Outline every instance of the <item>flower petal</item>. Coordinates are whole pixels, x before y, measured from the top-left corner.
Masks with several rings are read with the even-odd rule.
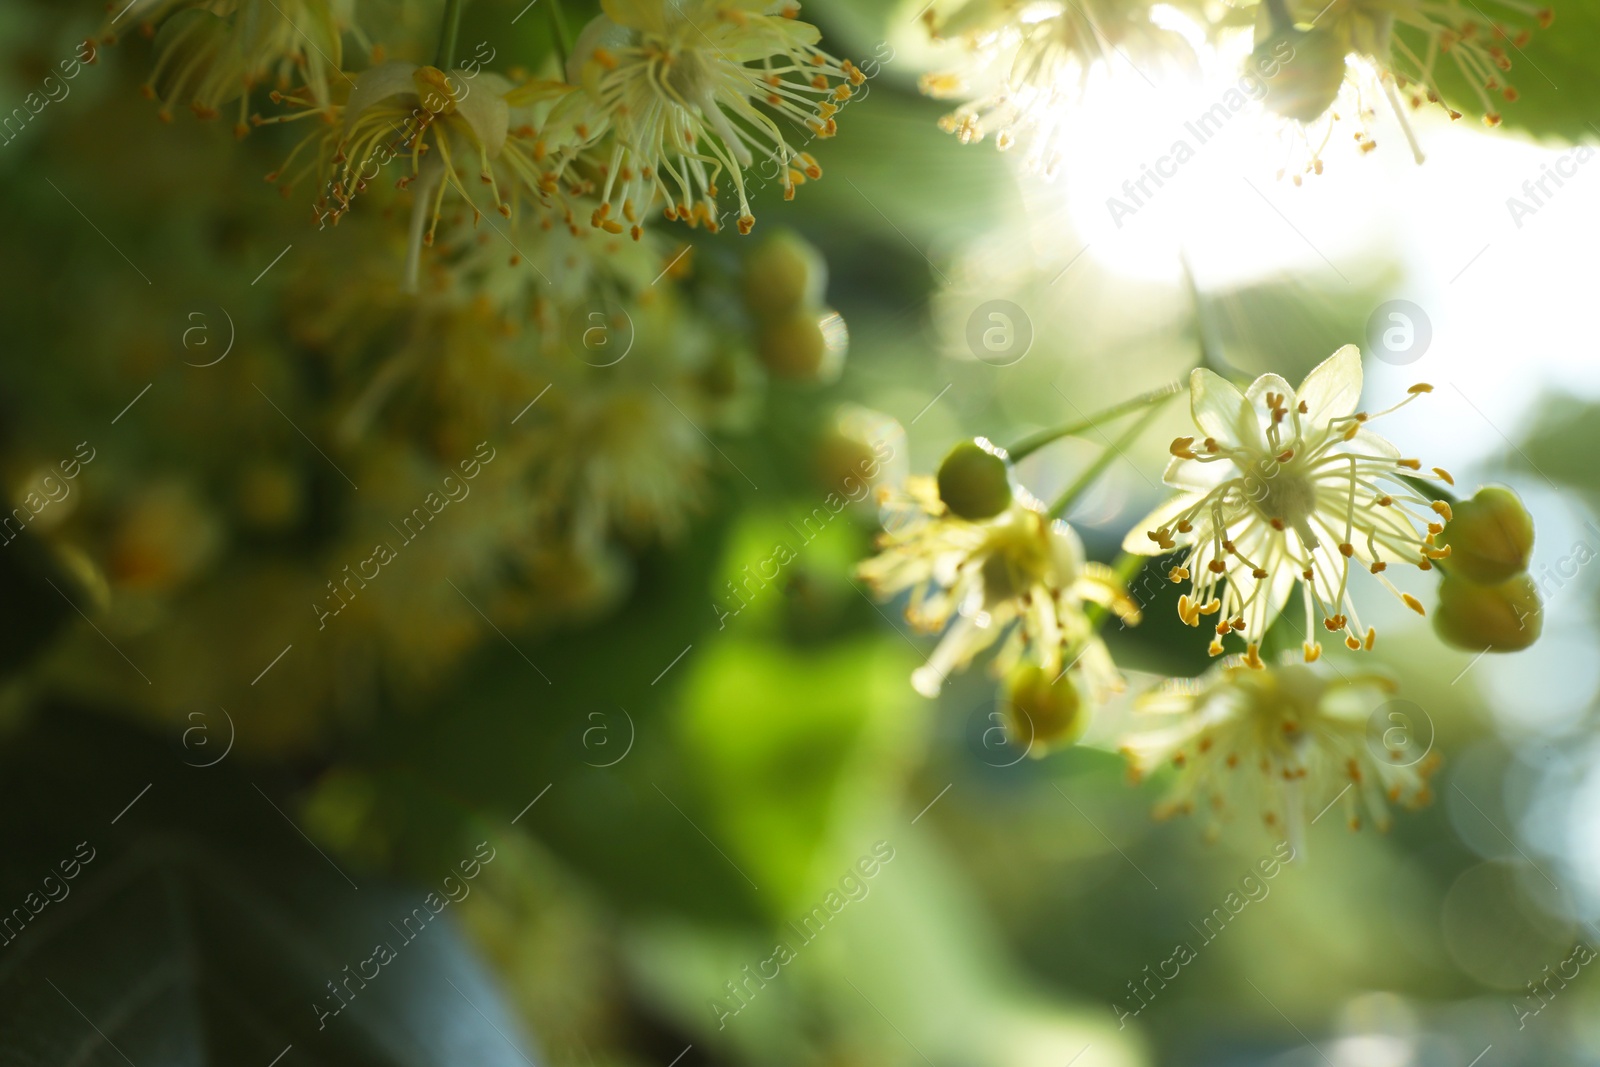
[[[613,23],[643,32],[661,35],[665,32],[665,11],[668,6],[659,0],[602,0],[601,7],[605,17]]]
[[[1270,419],[1269,410],[1265,399],[1268,392],[1276,393],[1285,398],[1292,408],[1296,392],[1281,375],[1269,372],[1258,377],[1250,384],[1245,394],[1247,402],[1263,420]]]
[[[1171,525],[1174,519],[1204,497],[1202,493],[1181,493],[1166,501],[1133,526],[1125,537],[1122,547],[1123,551],[1139,555],[1158,556],[1171,549],[1164,549],[1146,534],[1159,528]],[[1193,533],[1181,534],[1173,529],[1171,536],[1176,545],[1187,544]]]
[[[1230,382],[1208,369],[1197,368],[1191,372],[1191,412],[1197,426],[1208,436],[1228,445],[1248,447],[1256,446],[1260,437],[1255,415],[1251,411],[1243,394]]]
[[[814,25],[797,19],[764,16],[757,13],[759,17],[748,20],[740,33],[718,42],[717,50],[728,59],[738,63],[744,63],[762,59],[772,55],[797,51],[816,46],[821,41],[821,30]]]
[[[357,76],[355,85],[350,94],[344,111],[346,131],[362,112],[382,101],[401,94],[416,94],[417,90],[413,75],[419,68],[417,64],[396,60],[371,68]]]
[[[1234,473],[1233,465],[1221,463],[1207,463],[1175,456],[1170,460],[1163,474],[1164,484],[1177,489],[1194,492],[1206,492],[1220,484]]]
[[[565,69],[566,81],[575,86],[584,85],[586,77],[598,78],[593,54],[599,49],[613,50],[628,47],[637,39],[638,31],[602,14],[594,17],[580,32],[567,59]]]
[[[507,138],[509,126],[509,107],[503,94],[510,85],[500,76],[491,73],[483,75],[482,81],[459,102],[457,112],[472,130],[474,137],[485,150],[489,158],[496,158],[500,153]]]
[[[1256,419],[1255,425],[1260,430],[1262,444],[1265,448],[1267,430],[1272,426],[1272,408],[1266,401],[1266,393],[1275,393],[1282,398],[1278,403],[1292,412],[1297,404],[1294,390],[1282,376],[1270,372],[1257,377],[1246,390],[1246,400],[1252,414]],[[1292,433],[1293,423],[1288,421],[1282,431],[1287,434]],[[1292,419],[1293,415],[1286,415],[1286,420]]]
[[[1371,430],[1361,429],[1347,444],[1345,450],[1364,454],[1390,457],[1397,460],[1403,456],[1399,449],[1385,437]]]
[[[1347,416],[1355,412],[1359,402],[1363,381],[1360,349],[1353,345],[1345,345],[1309,372],[1297,392],[1298,400],[1306,405],[1308,411],[1300,417],[1311,425],[1323,425],[1330,419]]]
[[[1053,566],[1052,584],[1058,588],[1066,587],[1079,580],[1084,570],[1086,555],[1081,538],[1073,527],[1061,520],[1054,520],[1050,525],[1046,534]]]

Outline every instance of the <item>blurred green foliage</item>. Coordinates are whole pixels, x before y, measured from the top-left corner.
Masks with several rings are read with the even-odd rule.
[[[149,46],[130,35],[0,153],[8,346],[0,377],[0,472],[13,496],[86,439],[100,451],[57,512],[0,551],[4,825],[0,907],[15,906],[80,839],[104,849],[71,897],[0,951],[0,1063],[113,1063],[85,1016],[139,1065],[268,1062],[286,1045],[313,1063],[535,1063],[837,1065],[1090,1065],[1366,1062],[1343,1038],[1398,1033],[1412,1064],[1464,1064],[1491,1042],[1497,1063],[1592,1063],[1594,992],[1579,984],[1527,1035],[1507,1005],[1577,935],[1531,909],[1502,779],[1520,755],[1496,735],[1489,703],[1461,678],[1471,659],[1400,629],[1385,661],[1425,706],[1448,762],[1442,802],[1380,837],[1315,826],[1306,862],[1292,865],[1124,1029],[1115,1011],[1276,842],[1250,825],[1207,847],[1190,826],[1149,821],[1162,781],[1128,788],[1118,758],[1088,746],[1036,761],[989,747],[994,681],[975,671],[927,703],[905,684],[929,647],[852,577],[876,526],[870,507],[847,507],[813,540],[795,532],[830,490],[816,475],[818,443],[841,401],[885,410],[910,428],[909,467],[924,472],[960,437],[1015,438],[1127,396],[1193,365],[1199,324],[1181,286],[1089,276],[1043,285],[1073,249],[1048,264],[1016,261],[1024,282],[962,274],[968,243],[1025,224],[1002,156],[958,144],[934,125],[945,106],[917,96],[911,55],[893,57],[817,152],[827,178],[763,206],[761,228],[793,227],[822,251],[853,341],[842,379],[815,387],[768,382],[747,432],[711,432],[702,497],[677,540],[618,537],[603,608],[544,612],[579,566],[546,560],[536,578],[483,546],[523,514],[531,491],[509,475],[441,519],[441,547],[382,588],[363,623],[326,635],[307,608],[384,510],[459,458],[451,424],[345,439],[353,364],[309,338],[307,305],[394,288],[393,201],[326,233],[261,180],[294,140],[271,128],[239,143],[184,116],[164,127],[138,93]],[[1244,375],[1272,369],[1291,379],[1364,330],[1368,310],[1400,282],[1398,267],[1378,257],[1354,286],[1288,275],[1205,291],[1204,308],[1226,359]],[[310,1006],[321,986],[483,840],[500,851],[454,919],[325,1034]],[[1595,4],[1577,3],[1527,44],[1506,125],[1540,136],[1589,139]],[[14,0],[0,9],[5,101],[20,99],[97,24],[94,7]],[[1506,462],[1595,498],[1592,404],[1556,398]],[[1153,568],[1133,581],[1147,618],[1108,637],[1129,670],[1193,676],[1206,662]],[[1126,507],[1150,492],[1182,413],[1172,413],[1074,515],[1095,559],[1112,558]],[[469,3],[462,39],[496,41],[499,69],[555,70],[550,1]],[[1023,304],[1040,328],[1032,357],[1003,372],[966,357],[962,329],[979,289]],[[774,947],[881,840],[896,857],[774,978],[743,984]],[[901,39],[914,8],[830,0],[805,7],[858,61]],[[695,238],[686,293],[720,308],[743,251],[729,234]],[[734,615],[727,588],[782,541],[797,554]],[[238,347],[206,372],[183,340],[198,311],[220,345],[224,308]],[[1066,442],[1023,472],[1038,486],[1064,484],[1092,453]],[[404,340],[410,319],[382,301],[361,326],[375,350]],[[439,4],[391,4],[394,28],[430,32]],[[1456,926],[1441,918],[1487,863],[1492,867]],[[476,354],[440,343],[433,365],[460,372]],[[214,769],[197,767],[220,751],[223,707],[239,747]],[[498,608],[460,602],[481,588],[513,591]],[[569,33],[596,7],[562,2]],[[499,378],[479,391],[521,408]],[[417,386],[425,408],[451,381]]]

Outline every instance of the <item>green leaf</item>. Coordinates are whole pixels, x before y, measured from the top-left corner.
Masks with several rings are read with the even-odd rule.
[[[697,792],[704,800],[708,831],[721,838],[763,889],[763,900],[773,919],[783,919],[803,895],[842,812],[856,810],[885,780],[896,781],[897,755],[906,751],[904,733],[912,698],[906,680],[909,666],[903,646],[886,644],[888,638],[796,653],[775,642],[730,637],[709,647],[689,678],[680,728],[687,754],[699,771]]]
[[[494,639],[460,671],[456,685],[422,715],[381,720],[350,755],[351,769],[373,775],[380,788],[398,790],[420,805],[447,796],[468,812],[512,820],[603,890],[621,910],[674,910],[709,922],[751,921],[761,915],[749,884],[703,837],[704,817],[693,800],[694,785],[670,740],[669,717],[677,690],[717,629],[711,570],[720,558],[725,532],[721,519],[703,522],[678,552],[646,554],[637,585],[625,611],[595,626],[560,633],[544,641],[514,631],[504,640]],[[767,486],[765,470],[751,464],[752,473]]]
[[[486,974],[455,933],[447,902],[435,917],[427,901],[443,885],[399,887],[358,871],[341,871],[290,823],[291,805],[223,764],[208,768],[185,763],[194,757],[101,719],[53,711],[48,722],[7,752],[0,774],[0,838],[9,843],[0,881],[6,943],[0,947],[0,1024],[7,1067],[136,1064],[140,1067],[271,1062],[292,1047],[285,1064],[530,1066],[534,1060],[514,1041],[518,1031]],[[342,985],[337,1000],[326,983]]]

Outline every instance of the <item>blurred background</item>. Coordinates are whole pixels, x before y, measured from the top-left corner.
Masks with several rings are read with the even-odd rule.
[[[1371,153],[1341,139],[1302,185],[1278,179],[1282,142],[1244,112],[1131,216],[1108,208],[1238,76],[1225,48],[1173,80],[1115,58],[1073,115],[1052,180],[937,128],[951,104],[920,96],[917,79],[944,61],[913,4],[818,0],[803,6],[832,53],[879,65],[814,154],[826,172],[790,202],[761,189],[754,236],[657,226],[651,241],[602,253],[636,277],[624,362],[550,356],[598,304],[594,286],[505,306],[443,292],[475,269],[465,237],[420,298],[401,293],[405,202],[382,188],[337,227],[318,229],[304,199],[261,181],[293,148],[297,131],[269,126],[242,138],[141,97],[154,44],[131,31],[0,135],[6,354],[0,364],[0,476],[27,519],[4,530],[0,785],[0,1063],[278,1063],[1036,1067],[1587,1064],[1600,1062],[1600,981],[1586,966],[1600,936],[1600,751],[1595,732],[1600,376],[1591,304],[1600,215],[1592,54],[1600,29],[1594,4],[1567,4],[1517,61],[1524,98],[1495,130],[1427,108],[1413,116],[1424,164],[1380,110]],[[1379,659],[1402,682],[1407,730],[1444,759],[1431,808],[1399,815],[1388,835],[1318,821],[1300,859],[1257,881],[1276,839],[1246,823],[1208,844],[1193,820],[1152,821],[1162,780],[1130,786],[1121,757],[1094,742],[1035,760],[1003,739],[992,679],[974,669],[925,701],[906,682],[932,646],[852,576],[878,526],[871,502],[825,505],[867,435],[893,447],[887,478],[926,472],[963,436],[1013,440],[1187,375],[1204,333],[1242,377],[1273,369],[1292,381],[1346,342],[1364,350],[1369,402],[1433,383],[1385,432],[1471,490],[1509,484],[1534,514],[1543,639],[1516,655],[1456,653],[1399,604],[1378,603]],[[830,381],[795,382],[776,372],[738,295],[762,236],[782,229],[820,250],[844,368]],[[97,4],[7,0],[0,4],[0,117],[26,101],[105,24]],[[1158,498],[1167,443],[1186,423],[1176,404],[1068,515],[1100,561]],[[1164,583],[1135,581],[1146,622],[1107,636],[1135,683],[1206,669]],[[491,70],[552,71],[552,0],[471,0],[460,39],[492,45]],[[389,2],[368,18],[393,56],[430,48],[440,4]],[[1073,439],[1028,457],[1020,479],[1047,500],[1100,453]],[[601,255],[564,246],[560,229],[516,249],[565,287]],[[377,579],[344,585],[381,541],[403,546]],[[1249,902],[1213,937],[1201,924],[1242,892]],[[560,0],[566,26],[586,24],[596,5]],[[443,494],[420,536],[396,525]],[[973,341],[994,323],[1010,332],[1001,349]],[[1535,204],[1523,186],[1561,173]]]

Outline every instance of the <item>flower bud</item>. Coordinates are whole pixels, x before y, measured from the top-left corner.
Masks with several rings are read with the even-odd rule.
[[[812,464],[820,485],[830,491],[837,491],[841,485],[871,484],[874,478],[863,478],[864,472],[875,471],[878,465],[872,447],[867,442],[832,431],[826,433],[817,441]]]
[[[1014,497],[1009,477],[1009,462],[1004,450],[982,437],[960,442],[946,455],[937,472],[937,482],[940,498],[954,515],[970,521],[981,521],[997,516],[1009,507]]]
[[[1479,652],[1490,650],[1500,652],[1518,651],[1533,645],[1542,631],[1542,605],[1532,579],[1523,573],[1498,584],[1478,584],[1448,572],[1439,585],[1439,602],[1433,618],[1436,633],[1446,643],[1466,651]]]
[[[719,346],[701,369],[697,377],[698,383],[707,397],[714,401],[723,401],[737,396],[746,384],[747,375],[745,371],[749,358],[747,354],[729,346]],[[750,366],[750,373],[760,374]]]
[[[790,230],[779,230],[761,241],[745,262],[743,284],[745,302],[752,313],[766,321],[821,307],[827,278],[826,262],[816,248]]]
[[[1247,65],[1247,72],[1260,74],[1265,82],[1264,106],[1271,112],[1299,122],[1311,122],[1327,111],[1336,98],[1345,77],[1347,47],[1334,32],[1316,28],[1306,31],[1291,29],[1275,33],[1261,40],[1256,46]]]
[[[820,486],[827,491],[843,491],[849,496],[856,484],[872,485],[897,482],[903,479],[905,432],[898,422],[890,416],[852,403],[841,406],[818,439],[813,464]]]
[[[774,376],[793,381],[807,381],[823,384],[836,380],[842,372],[848,341],[848,331],[841,317],[833,311],[815,312],[802,309],[767,323],[761,328],[758,338],[758,351],[763,363]]]
[[[1080,691],[1071,671],[1048,671],[1033,663],[1024,663],[1013,669],[1004,683],[1005,725],[1011,743],[1026,746],[1029,755],[1040,756],[1050,749],[1075,744],[1085,732],[1089,717]]]
[[[1505,487],[1487,486],[1479,490],[1471,499],[1455,504],[1442,534],[1436,536],[1436,544],[1450,547],[1452,553],[1442,565],[1448,573],[1475,583],[1491,585],[1500,583],[1526,570],[1530,559],[1534,533],[1531,517],[1515,493]]]

